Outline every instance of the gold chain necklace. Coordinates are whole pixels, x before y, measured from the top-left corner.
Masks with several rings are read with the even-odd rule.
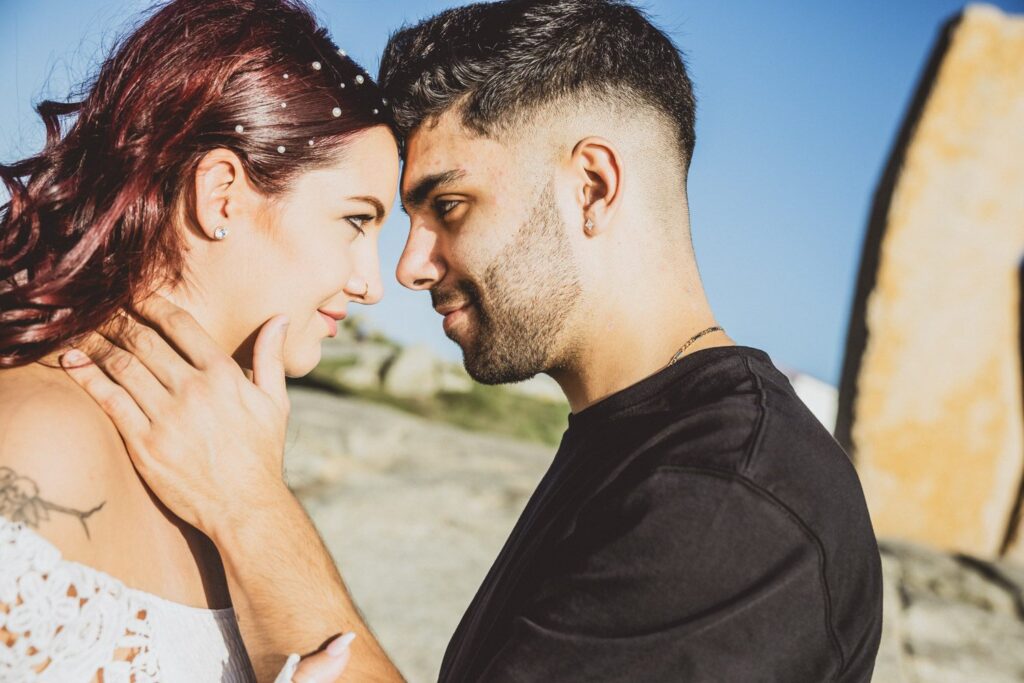
[[[669,367],[676,363],[689,346],[704,336],[717,331],[724,331],[722,327],[718,326],[713,326],[699,332],[686,341],[681,348],[677,351],[669,362],[665,367]]]

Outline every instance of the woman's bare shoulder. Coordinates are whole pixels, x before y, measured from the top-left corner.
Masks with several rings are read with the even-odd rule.
[[[55,543],[68,556],[85,557],[91,554],[91,541],[98,527],[109,527],[112,497],[123,490],[133,472],[126,451],[114,426],[90,397],[58,369],[32,366],[0,371],[0,515],[13,521],[22,522]]]

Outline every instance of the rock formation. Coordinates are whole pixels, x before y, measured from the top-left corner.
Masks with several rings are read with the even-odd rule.
[[[1024,18],[1006,15],[991,7],[976,4],[946,27],[927,67],[875,198],[849,334],[836,436],[856,460],[877,533],[988,558],[1015,553],[1024,559],[1014,535],[1024,469],[1024,406],[1022,402],[1020,265],[1024,250]]]

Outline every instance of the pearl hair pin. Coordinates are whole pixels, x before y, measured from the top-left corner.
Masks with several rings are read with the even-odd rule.
[[[354,85],[361,85],[367,82],[368,75],[362,74],[356,74],[353,79]],[[342,114],[342,107],[336,106],[331,109],[331,113],[334,118],[339,118]],[[312,69],[318,71],[322,71],[323,65],[320,61],[313,61],[311,64]],[[239,134],[246,132],[245,128],[241,123],[234,125],[234,131]],[[219,228],[215,233],[216,239],[222,239],[228,233],[225,228],[222,232]],[[286,154],[287,148],[283,145],[278,145],[275,150],[280,154]],[[342,57],[347,57],[346,50],[338,48],[337,54]],[[381,112],[380,108],[373,108],[371,113],[375,116],[379,116]],[[306,142],[309,147],[315,147],[315,139],[311,138]],[[389,105],[386,97],[381,97],[381,105],[385,107]],[[288,103],[284,101],[279,103],[282,110],[288,108]],[[290,80],[291,76],[290,73],[285,73],[281,76],[286,80]],[[343,90],[346,86],[346,82],[339,82],[337,86]]]

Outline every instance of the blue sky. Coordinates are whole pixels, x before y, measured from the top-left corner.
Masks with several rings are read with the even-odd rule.
[[[848,318],[871,196],[923,64],[942,23],[963,8],[958,0],[859,0],[853,2],[726,0],[649,0],[641,4],[685,52],[698,97],[697,145],[689,182],[693,236],[704,283],[721,323],[738,342],[767,350],[777,362],[834,383],[838,382]],[[64,98],[69,85],[87,78],[121,28],[150,3],[137,0],[0,0],[0,160],[9,162],[39,150],[44,130],[30,106],[43,97]],[[380,51],[392,29],[458,3],[432,0],[309,0],[339,45],[375,74]],[[406,234],[405,216],[396,211],[380,238],[386,296],[378,306],[359,311],[386,333],[407,343],[422,342],[448,358],[459,359],[458,348],[442,334],[440,317],[430,308],[429,294],[405,291],[392,277]],[[997,0],[992,3],[1010,12],[1024,12],[1024,0]]]

